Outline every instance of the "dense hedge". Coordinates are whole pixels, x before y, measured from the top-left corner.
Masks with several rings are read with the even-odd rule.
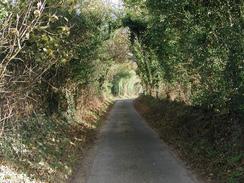
[[[85,147],[94,136],[94,132],[99,118],[108,106],[105,99],[111,95],[112,89],[116,79],[123,80],[123,76],[118,76],[122,69],[133,70],[132,66],[127,57],[129,50],[128,30],[118,28],[121,21],[116,17],[119,13],[101,0],[69,0],[65,1],[51,0],[25,0],[9,1],[0,1],[0,159],[1,165],[12,165],[21,172],[28,173],[31,178],[36,178],[46,182],[65,182],[72,172],[72,166],[80,155],[77,151]],[[2,172],[6,177],[10,177],[7,172]],[[23,182],[21,179],[13,182]]]
[[[243,104],[244,98],[244,54],[244,37],[243,33],[244,19],[244,5],[242,1],[236,0],[224,0],[220,1],[210,0],[201,0],[197,1],[187,0],[180,1],[176,0],[126,0],[127,14],[123,21],[125,25],[131,28],[133,42],[138,64],[145,63],[143,68],[139,69],[139,73],[142,77],[144,84],[150,90],[154,90],[163,86],[170,93],[175,92],[178,98],[194,105],[198,105],[226,113],[227,112],[232,112],[240,114],[244,112]]]
[[[0,48],[0,126],[2,135],[10,122],[25,117],[31,116],[35,113],[43,112],[49,115],[58,111],[61,112],[67,110],[68,101],[67,92],[76,100],[81,95],[87,95],[83,91],[91,91],[90,95],[101,96],[106,89],[113,81],[113,76],[110,75],[112,65],[121,62],[121,55],[125,55],[127,34],[116,34],[119,36],[113,36],[119,20],[114,17],[112,11],[118,11],[112,9],[100,0],[92,1],[86,0],[81,2],[72,0],[68,1],[55,1],[51,0],[43,1],[31,0],[29,1],[17,1],[11,4],[7,1],[0,4],[1,13],[0,18],[1,23],[0,27],[1,33]],[[119,48],[124,40],[124,50]]]

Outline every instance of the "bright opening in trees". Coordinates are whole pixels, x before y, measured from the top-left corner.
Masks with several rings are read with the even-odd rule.
[[[180,137],[182,146],[191,148],[189,152],[196,152],[202,158],[191,160],[203,164],[210,164],[205,170],[210,174],[214,174],[221,182],[236,183],[243,182],[243,132],[244,110],[244,39],[243,34],[244,2],[236,0],[180,0],[62,0],[1,0],[0,5],[0,161],[4,166],[22,170],[33,179],[37,179],[43,182],[55,182],[57,176],[62,180],[67,180],[72,169],[73,157],[80,148],[87,145],[91,132],[95,132],[99,119],[115,97],[133,98],[144,95],[139,99],[144,105],[144,112],[153,113],[149,116],[158,116],[164,118],[165,124],[157,119],[154,125],[164,133],[167,127]],[[194,143],[182,143],[187,137],[194,137]],[[2,169],[0,164],[0,183]],[[200,123],[194,123],[195,118]]]

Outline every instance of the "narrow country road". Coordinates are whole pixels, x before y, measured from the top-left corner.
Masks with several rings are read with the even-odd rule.
[[[119,100],[115,105],[109,116],[106,124],[101,131],[99,139],[95,146],[90,168],[87,172],[85,183],[199,183],[194,177],[185,167],[182,162],[173,156],[168,147],[161,142],[159,138],[146,124],[134,108],[132,100]],[[83,182],[75,178],[74,183]]]

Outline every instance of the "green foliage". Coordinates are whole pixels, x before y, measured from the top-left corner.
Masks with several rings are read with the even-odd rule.
[[[131,39],[133,54],[138,66],[137,72],[141,79],[146,93],[154,97],[158,96],[170,99],[158,102],[151,97],[142,98],[142,102],[146,103],[143,107],[143,112],[150,113],[147,120],[154,122],[155,129],[160,130],[160,135],[171,144],[175,145],[186,157],[190,155],[188,161],[193,162],[194,166],[201,167],[209,174],[213,173],[222,178],[223,182],[243,182],[243,171],[241,167],[243,159],[241,154],[242,150],[244,107],[243,109],[244,93],[243,85],[244,81],[244,37],[243,33],[244,19],[243,9],[244,5],[243,1],[221,0],[223,1],[207,0],[194,1],[190,0],[125,0],[127,14],[124,18],[124,26],[128,26],[131,31]],[[169,102],[175,100],[180,102]]]
[[[163,77],[161,81],[170,86],[177,84],[181,87],[186,87],[191,94],[188,102],[194,105],[198,105],[220,111],[228,111],[243,114],[242,104],[244,91],[243,88],[244,79],[243,81],[244,64],[243,55],[244,51],[243,22],[243,9],[244,5],[242,1],[233,1],[229,0],[219,1],[194,1],[190,0],[178,1],[150,0],[142,1],[126,0],[127,10],[127,15],[123,24],[130,27],[133,36],[137,36],[145,55],[155,55]],[[156,64],[149,62],[149,67]],[[146,74],[143,69],[141,75]]]
[[[27,170],[36,177],[42,173],[45,181],[56,182],[54,180],[60,172],[63,178],[60,182],[64,181],[70,173],[76,151],[85,146],[82,142],[87,141],[89,131],[94,131],[90,128],[97,122],[98,116],[92,113],[100,113],[101,108],[96,107],[103,96],[105,92],[111,93],[114,76],[121,71],[121,65],[128,62],[129,44],[128,31],[123,29],[115,30],[120,24],[120,20],[115,19],[111,9],[105,5],[102,0],[87,0],[81,1],[71,0],[65,1],[47,0],[45,5],[42,1],[33,1],[19,1],[10,8],[0,3],[0,21],[5,23],[0,25],[0,98],[0,157],[6,161],[12,163],[22,170]],[[116,64],[117,70],[113,69]]]
[[[5,4],[4,3],[0,3],[0,22],[2,22],[2,21],[7,15],[7,9]]]
[[[118,71],[113,75],[112,82],[112,94],[116,96],[122,96],[120,97],[126,96],[124,97],[131,96],[137,96],[141,91],[141,81],[138,77],[135,71],[135,65],[130,63],[126,63],[122,65],[121,64],[118,68]]]
[[[157,58],[152,49],[146,47],[142,47],[141,43],[137,40],[134,43],[133,48],[134,56],[135,56],[138,68],[137,71],[138,71],[138,75],[141,77],[142,81],[147,93],[150,94],[152,94],[152,90],[155,89],[156,89],[159,87],[159,83],[162,78],[163,74],[160,69],[160,66],[158,62]]]
[[[2,102],[5,108],[0,111],[1,120],[10,111],[14,111],[10,116],[16,118],[20,118],[35,112],[49,110],[47,102],[55,98],[62,98],[66,89],[72,91],[75,95],[80,88],[85,86],[96,89],[98,95],[102,94],[101,86],[105,83],[104,77],[111,64],[116,60],[111,58],[111,52],[107,49],[101,49],[109,39],[113,31],[108,25],[112,22],[118,20],[113,20],[110,10],[105,6],[101,0],[92,1],[84,1],[80,4],[75,1],[54,1],[50,0],[45,3],[34,1],[29,4],[25,1],[20,1],[9,10],[9,17],[5,18],[6,24],[2,25],[6,38],[0,40],[1,48],[0,58],[3,59],[0,63],[0,78],[1,84],[0,88]],[[54,111],[58,111],[59,101],[55,101]],[[9,106],[4,104],[11,100]],[[23,108],[22,105],[27,106],[28,109]],[[19,26],[21,21],[26,22]],[[30,110],[28,106],[34,107]],[[106,58],[101,55],[108,55]],[[30,22],[36,22],[34,25]],[[57,95],[61,97],[52,97]],[[8,106],[13,109],[8,109]]]

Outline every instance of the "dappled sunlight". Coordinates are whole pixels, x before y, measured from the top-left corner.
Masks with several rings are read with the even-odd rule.
[[[85,108],[86,111],[80,115],[85,115],[80,120],[80,122],[72,123],[65,121],[58,117],[48,118],[43,116],[39,116],[32,120],[23,122],[22,126],[19,132],[19,136],[16,140],[14,135],[12,139],[6,136],[5,150],[9,149],[11,152],[5,155],[8,159],[1,175],[5,177],[4,180],[12,180],[16,179],[16,183],[21,180],[22,172],[10,172],[9,165],[13,166],[15,170],[24,168],[26,176],[22,179],[27,182],[32,179],[35,182],[54,182],[58,180],[61,182],[65,182],[72,173],[72,169],[77,159],[77,153],[79,154],[88,142],[92,141],[101,116],[106,112],[107,106],[111,103],[108,101],[102,100],[96,99],[90,101]],[[28,133],[25,133],[27,129]]]
[[[3,183],[18,183],[22,182],[29,183],[41,183],[41,182],[34,179],[34,180],[29,178],[26,174],[21,173],[17,172],[16,171],[13,167],[12,170],[9,166],[1,165],[0,168],[0,179],[2,182]]]
[[[197,167],[203,167],[207,173],[225,183],[238,183],[243,182],[244,169],[242,168],[244,156],[242,152],[243,134],[244,105],[243,30],[243,2],[230,0],[218,1],[202,0],[198,1],[160,0],[67,0],[63,1],[53,0],[1,0],[0,5],[0,170],[0,183],[19,182],[65,183],[73,173],[75,165],[82,156],[86,148],[92,144],[111,104],[115,102],[119,104],[126,103],[130,106],[134,100],[138,108],[152,124],[169,143],[174,145],[185,155],[193,156],[186,160],[195,163]],[[119,125],[117,131],[122,131]]]

